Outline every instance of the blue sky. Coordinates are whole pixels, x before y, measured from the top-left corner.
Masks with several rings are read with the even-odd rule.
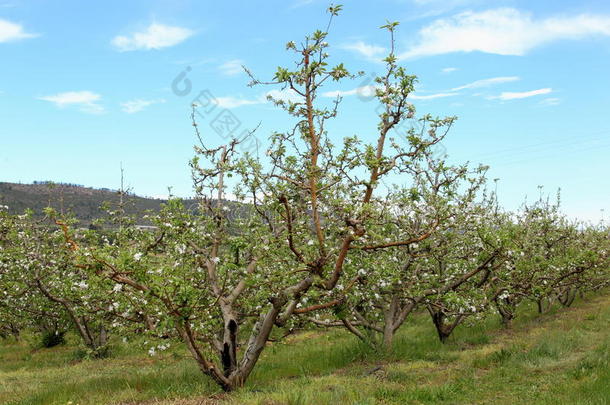
[[[290,121],[265,101],[265,93],[279,89],[246,86],[248,79],[239,67],[244,64],[262,78],[269,78],[277,66],[292,63],[283,45],[325,25],[328,2],[315,0],[217,2],[181,0],[83,2],[73,1],[0,0],[0,181],[54,180],[96,187],[118,188],[121,161],[129,184],[138,195],[165,196],[170,185],[176,195],[190,195],[191,187],[188,165],[194,139],[189,117],[191,101],[201,93],[200,101],[214,97],[214,111],[202,114],[201,123],[205,138],[215,144],[223,138],[209,126],[220,113],[238,119],[237,133],[262,123],[257,135],[263,149],[269,132],[288,128]],[[610,214],[610,179],[608,175],[610,146],[610,74],[610,3],[605,0],[554,1],[412,0],[346,1],[329,37],[332,58],[354,71],[382,72],[380,61],[389,44],[386,33],[378,29],[387,19],[401,22],[396,41],[402,64],[420,79],[413,101],[419,112],[460,117],[444,144],[452,161],[490,164],[489,179],[499,178],[498,190],[504,206],[515,209],[526,197],[537,198],[539,184],[550,194],[561,186],[564,210],[572,216],[594,221]],[[367,96],[368,76],[327,89],[329,97],[339,92],[344,95],[340,116],[331,129],[333,139],[355,134],[367,140],[375,137],[375,104]]]

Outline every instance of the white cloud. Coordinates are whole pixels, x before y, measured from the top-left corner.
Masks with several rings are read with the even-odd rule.
[[[354,95],[358,95],[362,97],[372,97],[375,95],[375,91],[376,87],[372,85],[369,85],[360,87],[351,90],[343,91],[340,90],[330,91],[322,93],[322,96],[331,98],[351,96]]]
[[[508,77],[498,77],[486,79],[478,80],[459,87],[453,88],[452,91],[458,91],[466,89],[473,89],[487,87],[498,84],[517,81],[521,79],[516,76],[510,76]]]
[[[122,111],[123,111],[129,114],[137,113],[154,104],[164,103],[166,101],[163,99],[151,99],[147,100],[143,99],[136,99],[121,103]]]
[[[39,97],[38,99],[54,103],[57,107],[62,108],[69,106],[74,106],[78,107],[80,111],[95,114],[100,114],[105,112],[105,108],[97,103],[102,98],[99,94],[88,91],[72,91],[70,92],[65,92],[52,95]]]
[[[451,97],[460,95],[460,93],[452,92],[447,92],[445,93],[439,93],[427,95],[422,95],[412,94],[408,97],[414,100],[427,100],[439,98]]]
[[[241,73],[244,72],[242,65],[245,63],[241,60],[239,59],[235,59],[226,62],[219,66],[220,71],[225,75],[229,76],[233,76]]]
[[[213,102],[219,106],[223,108],[231,109],[247,105],[251,105],[260,104],[264,103],[264,99],[262,97],[257,99],[247,99],[227,96],[225,97],[218,97],[214,98]]]
[[[446,14],[457,8],[462,8],[466,6],[483,4],[491,0],[408,0],[415,6],[406,18],[406,21],[413,21],[422,19],[435,17],[441,15]]]
[[[454,7],[467,4],[468,3],[473,3],[478,1],[472,0],[412,0],[412,2],[418,5],[422,6],[437,5],[441,5],[450,6]]]
[[[25,32],[23,26],[0,18],[0,43],[7,42],[36,37],[38,35]]]
[[[303,101],[302,97],[292,90],[287,88],[282,90],[273,90],[269,91],[265,94],[264,99],[267,99],[269,96],[277,100],[282,100],[286,102],[290,101],[294,103],[301,102]]]
[[[539,95],[548,94],[552,92],[552,88],[543,88],[543,89],[521,92],[503,92],[498,96],[488,97],[491,99],[510,100],[527,98]]]
[[[561,99],[557,98],[546,98],[540,102],[541,105],[548,106],[555,106],[560,104],[561,103]]]
[[[322,92],[322,96],[334,98],[339,96],[342,97],[357,95],[361,97],[369,98],[375,96],[376,86],[370,85],[366,86],[358,87],[351,90],[344,91],[340,90],[330,91],[323,93]],[[453,92],[443,92],[439,93],[424,95],[420,95],[413,93],[409,95],[409,99],[416,100],[429,100],[433,99],[457,96],[461,93]]]
[[[292,4],[290,8],[297,8],[301,7],[306,6],[313,3],[316,0],[297,0]]]
[[[277,100],[297,102],[301,102],[302,98],[296,93],[290,89],[286,89],[282,90],[272,90],[262,94],[255,98],[249,98],[229,96],[220,97],[216,97],[211,101],[222,108],[232,109],[249,105],[260,105],[269,102],[268,97],[270,96]]]
[[[458,70],[458,68],[452,67],[446,67],[448,68],[444,68],[440,71],[443,73],[451,73]]]
[[[129,36],[117,36],[111,40],[112,45],[120,51],[149,50],[154,49],[156,50],[176,45],[186,40],[194,34],[192,30],[185,28],[175,26],[171,26],[155,23],[153,23],[143,31],[134,33]]]
[[[520,56],[541,45],[559,40],[580,39],[595,36],[610,36],[610,16],[585,14],[574,16],[563,16],[540,19],[533,18],[531,14],[511,8],[500,8],[481,12],[464,12],[448,18],[438,19],[419,31],[417,43],[399,57],[403,59],[443,54],[455,52],[470,52],[477,51],[495,54]]]
[[[370,60],[379,60],[382,54],[386,53],[386,49],[380,46],[369,44],[362,41],[359,41],[341,46],[341,48],[348,50],[354,51],[361,55]]]

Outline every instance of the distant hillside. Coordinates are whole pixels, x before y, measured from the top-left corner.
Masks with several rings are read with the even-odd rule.
[[[107,189],[96,189],[73,184],[68,184],[44,182],[36,182],[32,184],[23,184],[0,182],[0,204],[8,206],[11,213],[21,213],[26,209],[31,209],[39,215],[45,207],[51,206],[60,212],[71,213],[77,218],[82,221],[82,225],[88,225],[95,219],[105,215],[100,208],[105,201],[115,205],[119,202],[120,196],[119,191]],[[167,200],[148,198],[127,194],[123,200],[128,202],[125,207],[127,213],[142,215],[147,210],[159,210],[160,204]]]

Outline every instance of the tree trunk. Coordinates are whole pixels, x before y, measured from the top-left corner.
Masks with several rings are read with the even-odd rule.
[[[541,314],[546,313],[549,309],[551,305],[551,302],[543,297],[542,297],[537,300],[537,305],[538,313]]]
[[[100,347],[99,340],[96,340],[89,328],[89,326],[85,317],[78,316],[71,303],[64,299],[57,297],[50,293],[48,289],[44,286],[40,280],[36,280],[36,284],[40,291],[51,301],[59,304],[64,307],[70,318],[76,327],[78,332],[86,346],[96,351]],[[103,329],[103,340],[105,345],[107,338],[105,329]],[[100,339],[102,330],[100,332]]]
[[[504,304],[496,301],[496,306],[499,313],[501,317],[501,322],[504,328],[509,328],[512,326],[512,322],[514,318],[514,314],[515,310],[514,306],[508,300],[504,300],[507,302]]]
[[[12,335],[16,342],[19,342],[20,334],[19,328],[17,328],[14,324],[10,323],[3,327],[0,331],[0,337],[3,339],[7,339],[10,335],[11,337]]]
[[[383,333],[383,337],[382,344],[385,349],[391,349],[396,329],[396,324],[395,326],[398,310],[398,300],[396,297],[392,297],[390,304],[388,308],[385,313],[385,319]]]
[[[237,339],[238,325],[235,318],[231,317],[225,321],[223,340],[221,355],[221,359],[225,376],[229,376],[234,372],[237,367]]]
[[[267,342],[274,325],[275,321],[280,314],[283,302],[274,302],[272,307],[266,314],[262,314],[254,326],[248,342],[243,356],[236,370],[229,376],[229,380],[232,386],[231,390],[235,388],[243,386],[257,362]]]
[[[146,314],[143,314],[144,323],[147,331],[152,331],[154,330],[156,326],[151,317]]]
[[[567,288],[567,289],[563,291],[558,295],[558,299],[561,304],[565,307],[570,307],[574,301],[576,297],[576,290],[572,288]]]
[[[393,325],[385,325],[384,329],[383,338],[382,344],[385,349],[390,349],[392,348],[394,335],[393,329]]]
[[[65,305],[70,317],[75,325],[80,336],[84,344],[89,348],[93,348],[94,344],[85,321],[82,318],[78,317],[72,309]]]
[[[90,326],[88,320],[84,317],[79,317],[73,314],[73,320],[82,339],[84,344],[91,350],[96,351],[105,346],[107,343],[108,336],[107,335],[107,331],[103,324],[100,324],[96,334],[94,329],[91,328],[94,326]]]
[[[276,320],[280,314],[280,311],[287,299],[278,299],[273,302],[272,308],[261,314],[258,320],[254,325],[243,356],[238,363],[236,354],[238,325],[236,318],[228,312],[226,318],[222,345],[217,345],[219,360],[223,370],[217,369],[214,363],[206,359],[200,351],[193,333],[187,321],[182,320],[182,326],[177,328],[192,355],[198,364],[200,369],[205,375],[210,376],[226,393],[242,386],[248,378],[259,358],[267,342]]]
[[[436,328],[438,337],[443,345],[452,333],[455,328],[460,324],[464,317],[463,315],[458,315],[455,320],[451,323],[446,323],[447,319],[446,313],[441,309],[435,309],[429,305],[428,310],[431,316],[433,322]]]
[[[18,341],[20,340],[20,329],[13,324],[10,325],[11,332],[17,342]]]
[[[512,326],[512,322],[514,318],[513,314],[509,313],[501,312],[501,322],[503,327],[507,329],[510,329]]]
[[[98,343],[98,348],[106,346],[107,342],[107,331],[103,324],[101,324],[100,327]]]

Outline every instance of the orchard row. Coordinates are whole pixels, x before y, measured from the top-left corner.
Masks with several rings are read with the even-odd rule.
[[[610,234],[608,228],[574,222],[561,213],[558,201],[542,198],[512,213],[502,210],[485,180],[486,168],[450,164],[438,148],[456,119],[417,115],[410,98],[416,79],[399,64],[394,52],[395,22],[384,26],[391,36],[391,50],[385,61],[386,70],[372,84],[378,104],[377,133],[357,137],[329,132],[327,123],[339,115],[340,97],[330,103],[320,94],[326,83],[347,81],[360,73],[350,73],[343,64],[329,65],[327,31],[316,31],[298,44],[290,41],[285,48],[297,58],[293,68],[279,68],[268,83],[251,76],[251,85],[278,85],[288,97],[269,98],[295,122],[288,130],[270,135],[266,153],[254,154],[244,150],[242,137],[214,147],[195,121],[198,105],[193,106],[193,124],[198,140],[191,166],[198,207],[187,207],[176,198],[145,218],[154,225],[143,229],[126,212],[127,199],[109,209],[94,229],[80,229],[76,221],[49,208],[43,221],[29,213],[13,215],[0,206],[0,331],[7,336],[31,327],[57,334],[74,328],[93,356],[105,354],[109,336],[149,335],[151,355],[177,341],[185,345],[203,373],[228,391],[244,384],[270,339],[278,339],[304,327],[342,327],[374,347],[390,347],[396,333],[414,311],[427,310],[442,342],[459,326],[496,313],[508,327],[521,303],[534,301],[542,313],[555,301],[568,307],[577,295],[606,287],[610,279],[609,268]],[[330,7],[331,21],[342,7]]]

